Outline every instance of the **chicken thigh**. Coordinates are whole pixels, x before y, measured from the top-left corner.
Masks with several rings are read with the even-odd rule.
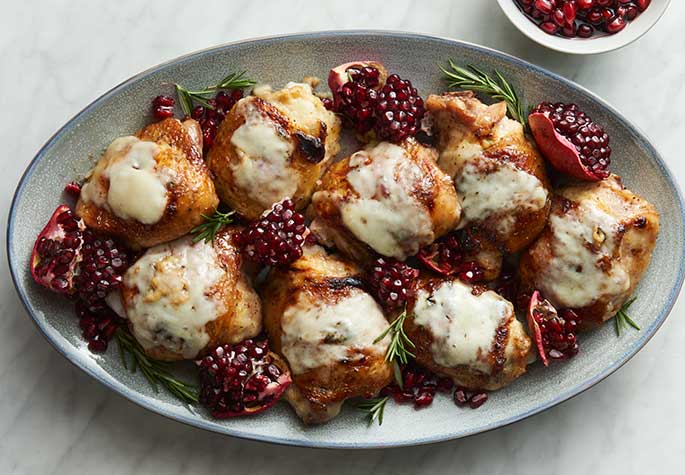
[[[367,262],[374,253],[402,260],[417,253],[421,247],[428,245],[455,227],[459,221],[460,209],[452,180],[437,167],[435,152],[411,139],[399,145],[383,142],[354,154],[334,164],[324,176],[313,197],[309,215],[313,218],[311,230],[323,244],[335,246],[344,254],[361,262]]]
[[[256,88],[253,95],[240,100],[229,113],[220,126],[214,143],[208,154],[208,163],[215,177],[216,188],[221,200],[248,220],[255,220],[275,203],[289,197],[294,201],[297,209],[302,209],[308,204],[316,182],[339,149],[340,121],[334,113],[327,110],[308,84],[290,83],[284,89],[273,91],[264,87]]]
[[[317,245],[305,248],[305,255],[286,269],[272,269],[260,293],[264,307],[264,324],[273,349],[287,360],[291,370],[293,381],[285,396],[305,423],[322,423],[337,415],[345,399],[358,396],[373,397],[392,380],[392,368],[385,358],[390,337],[374,342],[389,326],[378,304],[363,288],[358,276],[361,271],[354,265],[328,253]]]
[[[467,285],[457,279],[422,277],[420,281],[415,299],[406,309],[411,318],[406,319],[404,325],[405,332],[416,346],[414,352],[417,362],[438,374],[451,378],[456,385],[472,389],[496,390],[508,384],[525,372],[527,364],[532,360],[531,342],[514,313],[513,305],[495,292]]]
[[[121,292],[121,301],[131,332],[151,358],[167,361],[196,358],[203,355],[207,349],[223,344],[233,344],[258,335],[261,330],[261,304],[248,276],[243,271],[240,253],[236,242],[240,227],[230,226],[218,231],[213,243],[199,242],[193,243],[189,236],[151,248],[125,272]]]
[[[211,215],[218,205],[218,199],[208,170],[202,158],[202,137],[199,124],[192,119],[182,122],[170,118],[146,127],[133,136],[122,137],[114,140],[87,178],[76,206],[76,214],[83,219],[87,226],[99,232],[117,236],[136,249],[149,247],[181,237],[203,221],[203,215]]]
[[[549,223],[539,238],[522,256],[520,263],[520,275],[524,291],[531,292],[536,289],[558,309],[571,308],[579,315],[583,327],[595,326],[613,317],[630,296],[649,264],[659,228],[659,216],[653,205],[624,187],[618,176],[612,175],[603,181],[570,185],[557,190],[554,197]]]
[[[502,102],[488,106],[479,101],[471,91],[430,95],[425,104],[431,115],[434,129],[438,136],[439,165],[443,171],[453,178],[463,211],[459,229],[475,227],[503,250],[510,253],[516,252],[526,247],[543,230],[549,209],[549,184],[543,159],[537,151],[531,139],[525,135],[521,124],[506,117],[506,104]]]

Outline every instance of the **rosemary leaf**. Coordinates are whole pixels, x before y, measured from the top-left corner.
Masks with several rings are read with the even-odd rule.
[[[614,318],[615,322],[615,326],[616,332],[619,338],[623,329],[627,329],[629,326],[633,328],[638,331],[640,331],[639,325],[628,315],[627,311],[628,309],[636,299],[638,297],[633,297],[625,303],[617,313]]]
[[[230,73],[221,80],[218,84],[196,91],[189,90],[179,84],[175,84],[177,96],[183,112],[187,115],[191,115],[195,103],[209,109],[215,109],[208,101],[209,96],[221,90],[241,89],[255,85],[256,81],[245,78],[246,70],[238,73]]]
[[[449,68],[439,67],[451,88],[458,88],[480,92],[490,95],[493,99],[506,101],[508,114],[514,119],[523,124],[524,128],[528,127],[523,105],[518,95],[512,87],[498,71],[494,71],[494,78],[474,66],[470,65],[465,68],[458,66],[451,60],[449,60]]]
[[[175,379],[168,371],[168,364],[151,359],[146,355],[138,342],[128,333],[120,329],[115,334],[115,338],[118,346],[124,367],[128,369],[125,359],[130,358],[132,362],[130,368],[131,372],[135,372],[138,367],[155,392],[158,392],[160,386],[164,387],[171,394],[186,404],[198,403],[198,390],[195,385]]]
[[[223,213],[216,209],[212,216],[202,215],[202,217],[206,220],[191,230],[191,234],[194,234],[193,243],[199,242],[203,240],[208,243],[213,242],[216,234],[223,225],[231,224],[233,220],[234,211]]]
[[[385,360],[393,363],[395,378],[401,388],[403,385],[399,364],[407,364],[410,358],[415,357],[409,348],[415,348],[414,344],[405,333],[403,326],[408,314],[406,308],[389,326],[389,327],[373,341],[374,345],[384,339],[387,335],[391,335],[391,341],[389,345],[385,356]]]
[[[370,399],[364,401],[357,406],[357,410],[358,409],[366,413],[367,420],[369,425],[373,424],[374,421],[378,420],[379,427],[381,424],[382,426],[385,405],[390,398],[386,396],[387,397]]]

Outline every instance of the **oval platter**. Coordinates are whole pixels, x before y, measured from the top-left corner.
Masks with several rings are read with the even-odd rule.
[[[366,31],[337,31],[295,35],[244,41],[211,48],[164,63],[129,79],[100,97],[61,128],[36,155],[19,182],[9,215],[7,241],[10,269],[19,295],[28,312],[49,342],[65,357],[95,379],[130,400],[154,412],[194,426],[232,436],[293,445],[338,448],[369,448],[423,444],[462,437],[497,428],[530,416],[569,399],[610,375],[646,344],[666,318],[675,301],[683,281],[684,257],[683,199],[673,177],[651,142],[615,109],[581,86],[526,62],[490,49],[453,40],[406,33]],[[133,374],[122,367],[114,346],[102,357],[88,352],[70,305],[34,284],[27,267],[34,238],[59,202],[64,185],[87,172],[112,139],[132,133],[149,120],[149,101],[158,94],[171,92],[169,82],[191,87],[211,85],[231,71],[246,70],[249,77],[276,86],[310,75],[326,78],[330,66],[357,59],[375,59],[414,83],[422,95],[446,90],[438,66],[451,58],[461,65],[473,64],[487,71],[499,70],[529,106],[543,100],[575,102],[606,129],[612,140],[614,172],[622,176],[625,184],[654,203],[661,215],[662,227],[650,267],[636,291],[637,298],[630,311],[643,331],[629,331],[617,339],[611,324],[583,335],[581,352],[576,358],[545,370],[540,363],[531,366],[528,373],[509,386],[492,395],[486,406],[478,411],[458,409],[448,396],[437,397],[431,409],[416,411],[410,406],[387,405],[383,426],[367,426],[362,414],[348,406],[339,417],[324,426],[305,428],[285,403],[253,418],[216,421],[200,408],[188,408],[161,390],[156,394],[139,373]]]

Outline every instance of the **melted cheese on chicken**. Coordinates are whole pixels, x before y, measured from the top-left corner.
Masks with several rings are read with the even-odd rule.
[[[493,371],[488,356],[493,346],[498,329],[512,318],[514,310],[512,304],[494,292],[486,291],[474,296],[471,287],[462,283],[458,280],[444,282],[430,291],[422,289],[418,292],[415,305],[412,311],[415,323],[428,329],[432,336],[431,352],[435,362],[444,367],[451,368],[463,365],[487,373]],[[511,337],[505,351],[507,357],[513,350]]]
[[[435,238],[429,212],[412,193],[424,177],[420,168],[408,158],[404,148],[383,141],[372,149],[358,152],[351,156],[349,163],[351,169],[346,176],[348,181],[359,197],[342,203],[340,210],[343,223],[358,239],[364,242],[380,254],[401,259],[416,254],[421,247],[432,242]]]
[[[230,164],[236,184],[258,203],[266,208],[287,197],[294,196],[298,186],[298,175],[289,165],[290,158],[294,150],[294,145],[283,129],[254,106],[251,98],[244,98],[235,107],[244,115],[245,121],[232,135],[231,142],[235,147],[240,161]]]
[[[282,351],[295,375],[317,368],[329,366],[343,362],[357,362],[372,354],[384,355],[390,342],[388,336],[375,344],[374,340],[388,328],[388,324],[379,306],[371,296],[359,289],[353,289],[349,294],[335,303],[320,301],[305,293],[300,293],[296,302],[285,310],[281,321],[282,331]]]
[[[187,358],[193,358],[209,343],[209,336],[205,330],[205,325],[222,315],[226,310],[222,301],[215,295],[214,288],[225,273],[217,259],[217,255],[213,246],[203,241],[193,244],[191,238],[183,238],[176,241],[156,246],[148,250],[124,275],[124,285],[136,289],[137,293],[126,304],[126,314],[131,323],[133,334],[145,349],[162,346]]]
[[[514,221],[513,217],[506,218],[512,211],[523,209],[535,212],[543,208],[547,200],[547,192],[538,178],[517,168],[511,163],[480,157],[476,160],[468,161],[463,168],[462,173],[455,178],[455,187],[460,198],[463,211],[463,217],[458,228],[465,228],[475,223],[487,220],[491,216],[496,215],[501,216],[498,222],[498,229],[505,235],[511,232]]]
[[[122,219],[133,219],[143,224],[155,224],[162,218],[168,201],[167,185],[173,181],[175,174],[174,170],[158,167],[155,158],[161,147],[153,142],[142,141],[133,136],[125,136],[113,141],[88,178],[81,191],[81,197],[85,203],[93,203],[99,207],[107,209]]]
[[[617,219],[606,210],[602,209],[600,203],[593,200],[584,200],[579,202],[578,206],[562,215],[554,214],[550,216],[549,224],[554,237],[552,241],[552,259],[544,269],[544,275],[539,279],[543,286],[543,294],[562,307],[580,308],[591,304],[601,297],[618,295],[628,290],[631,282],[629,273],[621,266],[621,262],[612,258],[616,250],[621,225]]]

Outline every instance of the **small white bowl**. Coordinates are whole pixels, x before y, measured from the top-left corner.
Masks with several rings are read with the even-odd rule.
[[[515,0],[498,0],[499,6],[512,23],[525,35],[534,41],[548,48],[558,51],[573,54],[596,54],[611,51],[627,45],[641,37],[655,25],[665,12],[670,4],[670,0],[652,0],[651,5],[634,20],[629,23],[621,32],[613,35],[607,35],[588,38],[566,38],[546,33],[520,10]]]

